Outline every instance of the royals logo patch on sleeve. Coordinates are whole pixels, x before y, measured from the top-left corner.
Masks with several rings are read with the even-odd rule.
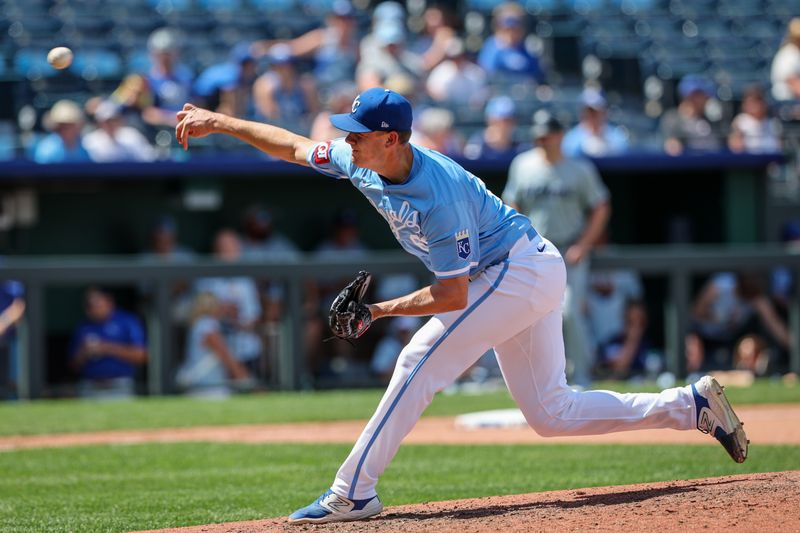
[[[470,256],[471,250],[469,239],[469,231],[465,229],[465,230],[460,231],[455,234],[457,249],[458,256],[462,259],[466,259]]]
[[[319,165],[330,164],[330,150],[331,142],[327,141],[318,144],[314,149],[314,160],[315,164]]]

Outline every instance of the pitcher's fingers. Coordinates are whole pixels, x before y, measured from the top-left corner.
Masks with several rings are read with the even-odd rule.
[[[180,120],[178,124],[176,125],[175,130],[175,134],[176,138],[179,143],[182,143],[182,133],[184,120]]]
[[[189,103],[185,103],[182,109],[184,111],[188,111],[196,108],[195,107],[193,104]]]
[[[188,142],[187,121],[183,119],[176,128],[177,132],[176,133],[177,138],[180,144],[183,146],[184,150],[187,150],[188,146]]]

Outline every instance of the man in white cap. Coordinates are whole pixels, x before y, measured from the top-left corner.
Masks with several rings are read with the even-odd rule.
[[[34,152],[34,160],[38,163],[82,162],[91,160],[84,146],[81,132],[84,122],[83,112],[75,102],[68,100],[59,100],[50,110],[44,118],[45,127],[53,132],[39,141]]]

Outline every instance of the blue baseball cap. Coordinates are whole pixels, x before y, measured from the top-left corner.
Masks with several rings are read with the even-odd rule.
[[[490,118],[505,119],[514,117],[516,112],[516,106],[514,102],[510,97],[503,95],[499,96],[496,96],[489,100],[485,109],[485,115],[487,119]]]
[[[346,132],[363,133],[378,131],[411,131],[412,121],[412,112],[411,105],[408,100],[399,94],[391,90],[378,87],[366,90],[356,97],[353,102],[350,114],[335,114],[330,117],[331,123],[337,128]]]
[[[714,84],[709,80],[699,75],[689,74],[682,78],[678,86],[678,90],[681,97],[685,98],[689,95],[695,92],[701,92],[710,98],[714,93]]]
[[[350,18],[354,16],[354,12],[352,4],[349,0],[335,0],[331,6],[331,14],[338,17],[343,17]]]

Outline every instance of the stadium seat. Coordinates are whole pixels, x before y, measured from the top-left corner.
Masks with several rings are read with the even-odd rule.
[[[164,14],[175,12],[184,12],[193,10],[193,6],[192,0],[148,0],[150,7],[159,13]]]
[[[684,25],[694,24],[696,28],[698,37],[705,39],[725,38],[731,35],[731,28],[726,22],[717,18],[707,18],[703,19],[696,19],[689,21],[685,21]]]
[[[70,68],[78,75],[87,80],[104,79],[117,79],[122,77],[124,73],[123,68],[123,63],[119,55],[107,49],[97,49],[93,50],[81,50],[81,54],[76,54],[73,64]]]
[[[331,11],[332,5],[335,0],[300,0],[301,6],[305,12],[314,14],[319,15],[324,15]]]
[[[753,38],[780,38],[785,32],[785,28],[778,26],[771,20],[746,18],[747,19],[738,19],[733,23],[732,28],[738,35],[742,35]]]
[[[241,0],[196,0],[199,6],[211,13],[226,12],[235,12],[240,10],[242,6]]]
[[[295,0],[249,0],[250,4],[259,11],[266,13],[284,13],[291,12],[296,6]]]
[[[144,73],[150,70],[151,62],[148,52],[144,49],[136,49],[127,55],[125,62],[127,66],[126,71],[132,73]]]
[[[30,79],[55,76],[59,72],[52,68],[47,62],[47,56],[48,50],[44,48],[37,49],[25,48],[17,51],[14,57],[13,64],[14,72],[23,77]]]
[[[612,3],[625,14],[632,15],[651,12],[657,8],[659,4],[659,0],[612,0]]]
[[[569,8],[576,13],[584,15],[603,12],[608,6],[605,0],[566,0],[566,3]]]
[[[538,16],[557,15],[565,15],[570,14],[571,9],[564,0],[526,0],[524,3],[526,10],[530,13]]]

